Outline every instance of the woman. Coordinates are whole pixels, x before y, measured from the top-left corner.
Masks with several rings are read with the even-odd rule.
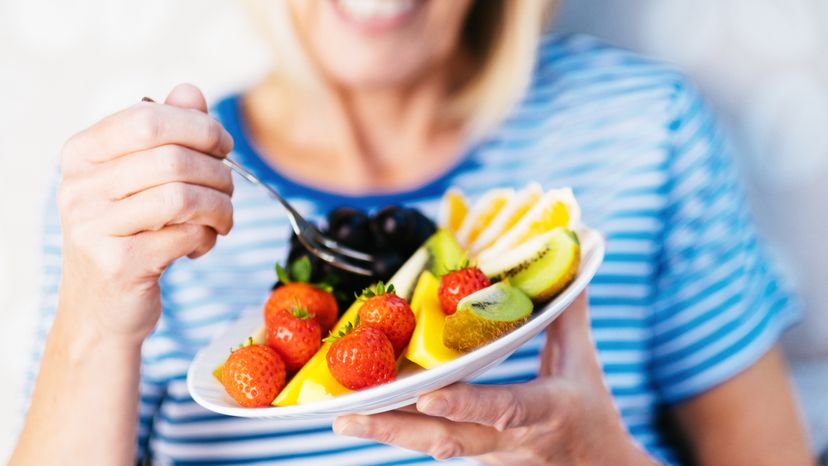
[[[650,464],[685,460],[705,464],[808,464],[808,452],[775,340],[793,319],[787,297],[764,261],[718,132],[693,89],[672,69],[583,37],[541,37],[548,1],[291,0],[273,17],[264,8],[255,15],[272,34],[279,62],[270,78],[242,94],[219,102],[211,119],[199,90],[178,85],[162,104],[138,103],[77,134],[64,146],[59,193],[63,272],[58,292],[57,220],[47,229],[50,304],[43,315],[47,324],[56,308],[27,420],[11,464],[129,464],[136,454],[163,464],[414,464],[437,458],[472,458],[485,464]],[[234,181],[218,159],[231,156],[271,183],[313,218],[343,204],[371,209],[395,203],[415,204],[433,215],[437,198],[452,184],[474,195],[494,186],[519,186],[534,178],[547,187],[573,186],[588,222],[608,235],[608,257],[590,289],[540,337],[480,379],[481,385],[458,384],[421,397],[414,408],[371,416],[345,416],[332,423],[235,419],[209,413],[191,401],[183,381],[190,358],[244,309],[262,302],[273,280],[272,265],[286,256],[286,221],[280,209],[257,189]]]

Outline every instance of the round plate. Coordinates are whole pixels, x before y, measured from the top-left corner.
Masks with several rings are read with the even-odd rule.
[[[578,232],[581,243],[582,260],[579,272],[571,284],[554,299],[535,311],[531,319],[512,332],[476,350],[435,368],[400,375],[394,382],[308,404],[279,407],[255,408],[241,408],[226,393],[223,387],[212,375],[212,371],[226,359],[229,349],[247,338],[257,328],[261,326],[261,313],[259,308],[245,313],[221,335],[216,338],[196,355],[188,370],[187,383],[190,394],[197,403],[211,411],[236,417],[302,419],[327,418],[350,413],[372,414],[391,410],[415,403],[419,395],[442,388],[456,382],[474,378],[500,363],[525,343],[548,327],[587,286],[595,274],[603,259],[604,253],[604,241],[599,232],[584,228]]]

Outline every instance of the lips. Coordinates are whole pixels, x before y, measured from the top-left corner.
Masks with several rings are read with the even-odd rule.
[[[377,32],[400,26],[409,19],[422,3],[422,0],[332,0],[333,4],[340,16],[349,23],[367,32]]]

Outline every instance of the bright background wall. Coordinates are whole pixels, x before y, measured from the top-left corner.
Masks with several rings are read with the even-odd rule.
[[[4,0],[0,5],[0,215],[0,395],[0,462],[8,455],[19,423],[21,387],[27,364],[38,290],[40,215],[63,140],[108,113],[131,104],[147,94],[160,99],[176,82],[189,81],[201,86],[211,100],[256,80],[267,69],[268,50],[248,24],[239,2],[224,0],[146,0],[139,2],[104,0]],[[826,199],[828,192],[828,110],[828,59],[823,50],[828,40],[828,2],[821,0],[569,0],[564,6],[559,29],[591,32],[612,42],[678,63],[700,84],[719,109],[737,140],[740,160],[758,220],[788,272],[802,290],[807,322],[789,335],[789,348],[809,420],[822,448],[828,447],[828,337],[828,266]]]

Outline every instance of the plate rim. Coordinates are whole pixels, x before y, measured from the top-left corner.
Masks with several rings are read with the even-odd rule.
[[[564,311],[588,285],[597,272],[604,259],[606,239],[599,231],[585,227],[577,229],[582,248],[582,261],[580,269],[574,280],[557,296],[543,307],[539,313],[525,324],[481,348],[434,368],[421,371],[383,385],[364,390],[356,391],[305,405],[275,406],[259,408],[248,408],[219,405],[204,398],[198,389],[199,384],[196,379],[204,372],[203,366],[208,366],[208,362],[203,360],[210,354],[217,343],[243,323],[252,320],[253,313],[244,311],[227,327],[196,353],[187,370],[187,390],[194,401],[205,409],[228,416],[250,418],[272,418],[295,419],[328,418],[341,414],[361,412],[382,412],[382,406],[371,409],[347,409],[348,405],[356,407],[366,404],[378,397],[396,399],[395,394],[420,392],[415,387],[446,378],[438,383],[438,387],[426,391],[432,391],[462,380],[467,376],[452,377],[463,372],[463,368],[472,366],[469,362],[483,360],[488,361],[468,372],[475,372],[480,368],[500,359],[505,359],[521,346],[540,333]],[[499,354],[499,350],[505,350],[505,354],[485,360],[488,355]],[[387,405],[398,405],[398,400]],[[477,353],[486,348],[486,353]],[[418,394],[410,396],[416,400]],[[211,369],[209,377],[213,378]],[[255,327],[247,332],[255,331]]]

